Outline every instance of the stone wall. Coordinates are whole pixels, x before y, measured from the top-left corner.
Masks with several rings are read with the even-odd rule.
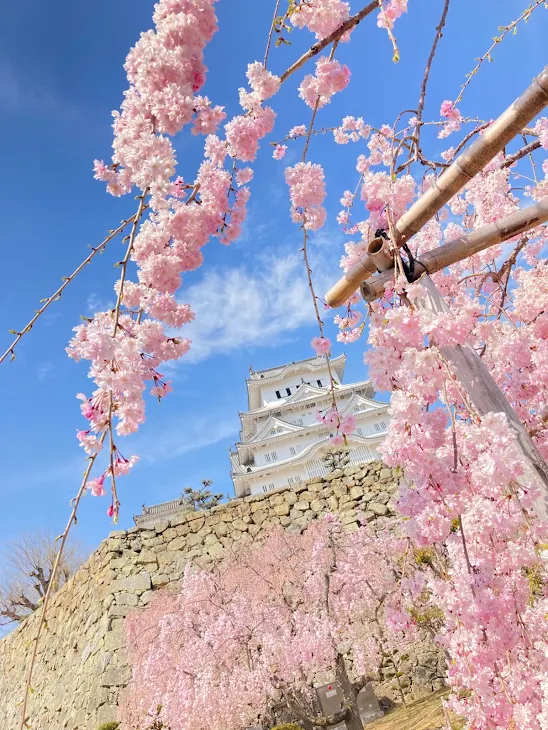
[[[251,541],[262,532],[277,524],[289,529],[301,529],[326,512],[338,513],[346,531],[357,530],[359,517],[384,522],[393,512],[390,500],[397,487],[399,474],[376,461],[361,467],[348,467],[341,471],[294,486],[251,497],[236,499],[207,511],[186,513],[148,529],[135,528],[111,533],[87,562],[55,596],[49,609],[47,628],[40,645],[29,709],[29,725],[32,730],[96,730],[101,723],[116,719],[117,696],[131,677],[125,647],[123,620],[130,611],[147,604],[154,590],[178,583],[188,561],[209,562],[221,557],[226,549]],[[16,730],[25,671],[38,618],[32,615],[15,631],[0,642],[0,729]],[[405,676],[399,679],[407,695],[415,697],[442,686],[443,662],[432,645],[426,642],[404,659]],[[387,662],[379,692],[398,702],[397,682],[392,663]]]

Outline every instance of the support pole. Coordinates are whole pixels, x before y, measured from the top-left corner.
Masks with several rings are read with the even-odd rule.
[[[543,109],[548,105],[548,65],[517,100],[512,104],[480,135],[478,139],[451,164],[434,183],[401,217],[395,225],[396,238],[395,242],[399,247],[414,235],[455,195],[476,175]],[[371,276],[375,269],[368,256],[364,255],[359,262],[328,291],[325,298],[328,305],[332,307],[339,307],[351,296],[361,283]]]
[[[432,274],[442,269],[488,248],[512,238],[548,221],[548,198],[544,198],[537,204],[516,212],[502,219],[456,239],[446,244],[421,255],[419,260],[415,260],[415,280],[423,273]],[[393,280],[394,272],[390,270],[378,274],[362,283],[361,288],[362,296],[366,301],[371,302],[382,296],[386,285]]]
[[[548,103],[548,65],[517,100],[512,104],[450,165],[427,191],[400,217],[395,226],[396,232],[396,244],[400,246],[414,235],[468,182],[484,168]]]
[[[527,432],[517,415],[478,354],[468,343],[464,345],[446,346],[438,348],[441,353],[454,367],[458,378],[480,416],[490,413],[505,413],[511,429],[517,437],[517,443],[526,468],[526,477],[540,483],[542,497],[535,503],[535,511],[538,518],[548,524],[548,466]],[[422,275],[420,282],[427,292],[427,298],[421,302],[424,308],[438,314],[450,312],[449,307],[428,275]]]

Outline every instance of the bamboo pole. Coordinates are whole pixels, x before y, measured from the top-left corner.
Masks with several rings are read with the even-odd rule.
[[[484,131],[469,148],[464,151],[442,174],[428,190],[400,217],[395,226],[396,232],[396,244],[400,246],[414,235],[470,180],[477,175],[548,103],[548,67],[547,65],[521,96],[512,104],[488,127]]]
[[[398,221],[395,226],[396,236],[395,243],[400,246],[414,235],[470,180],[490,161],[548,104],[548,65],[519,98],[504,111],[495,122],[488,127],[479,138],[448,167],[429,190],[424,193]],[[328,305],[332,307],[338,307],[352,295],[359,285],[374,273],[374,267],[366,254],[357,264],[328,291],[325,298]]]
[[[442,269],[488,248],[529,230],[543,223],[548,221],[548,197],[543,199],[537,204],[518,211],[498,221],[483,227],[469,234],[465,235],[420,256],[420,260],[415,260],[415,269],[414,280],[424,273],[432,274]],[[361,288],[362,297],[370,303],[383,295],[386,286],[394,277],[394,270],[385,271],[362,283]]]
[[[484,362],[471,345],[464,345],[444,346],[438,348],[442,356],[453,365],[457,377],[462,384],[471,402],[480,416],[490,413],[504,413],[517,440],[517,444],[525,467],[525,478],[539,482],[541,490],[541,496],[534,506],[535,514],[548,525],[548,466],[510,404],[492,376]],[[447,304],[428,275],[424,274],[419,281],[426,291],[426,299],[417,304],[435,313],[446,313],[450,311]]]

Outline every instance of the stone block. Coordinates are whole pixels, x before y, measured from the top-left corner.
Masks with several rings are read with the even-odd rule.
[[[187,538],[183,536],[179,536],[167,543],[167,549],[170,551],[179,551],[186,547],[187,543]]]
[[[294,506],[294,510],[299,510],[303,512],[309,509],[310,505],[308,501],[304,500],[299,500],[301,501],[296,502]]]
[[[188,513],[185,513],[178,515],[171,518],[170,523],[171,521],[171,526],[174,527],[182,525],[186,525],[186,524],[188,520]]]
[[[80,708],[74,715],[68,725],[69,730],[82,730],[85,726],[86,718],[87,714],[85,708]]]
[[[138,603],[138,596],[134,593],[124,592],[126,593],[120,593],[115,596],[116,605],[121,605],[136,606]]]
[[[378,502],[370,502],[368,506],[369,511],[373,513],[378,516],[385,516],[388,512],[386,505]]]
[[[216,524],[213,528],[214,533],[218,536],[224,536],[228,534],[228,528],[227,523],[220,521],[220,522]]]
[[[241,519],[239,518],[238,518],[234,520],[232,524],[233,528],[243,532],[247,531],[248,527],[248,524]]]
[[[312,492],[316,494],[322,490],[323,486],[323,482],[318,482],[320,483],[311,484],[307,483],[308,489],[308,491]]]
[[[114,581],[111,586],[112,593],[121,592],[133,592],[138,593],[150,589],[151,585],[151,579],[148,572],[142,572],[140,574]]]
[[[333,496],[330,496],[327,500],[327,505],[329,509],[331,512],[335,512],[338,508],[338,501],[337,497]]]
[[[278,504],[273,507],[273,511],[276,516],[285,516],[289,515],[290,509],[290,505],[284,502],[285,503]]]
[[[109,722],[113,722],[117,720],[117,713],[118,709],[116,705],[112,704],[104,704],[99,707],[96,714],[95,719],[96,724],[99,725]]]
[[[136,559],[135,563],[139,565],[143,565],[152,564],[157,565],[157,555],[150,550],[144,550],[139,553]]]
[[[101,687],[112,687],[125,686],[131,678],[131,667],[119,667],[106,671],[101,678]]]
[[[284,495],[284,500],[287,504],[292,505],[294,505],[298,500],[298,496],[293,492],[289,492]]]
[[[155,532],[159,534],[164,533],[170,526],[170,521],[166,519],[157,522],[154,526]]]
[[[204,517],[192,515],[189,519],[188,522],[190,532],[196,533],[203,528],[205,522]]]
[[[355,500],[360,498],[363,496],[364,492],[362,487],[360,486],[355,486],[350,489],[349,495],[350,494],[351,499]]]
[[[215,543],[217,544],[213,544],[208,547],[207,552],[210,557],[214,559],[220,559],[224,553],[224,549],[220,542]]]
[[[124,618],[136,607],[128,605],[118,605],[114,604],[109,607],[107,615],[109,617],[120,617]]]
[[[105,636],[105,642],[104,646],[106,651],[115,651],[126,646],[126,640],[125,633],[122,627],[119,627],[107,632]],[[117,621],[122,619],[112,619]]]
[[[145,591],[140,597],[139,599],[140,605],[147,605],[149,601],[153,594],[153,590],[148,590],[150,591]]]
[[[267,518],[267,514],[265,510],[259,510],[255,512],[254,511],[252,518],[254,523],[258,525],[262,524]]]
[[[325,510],[327,503],[325,500],[321,499],[313,499],[310,504],[310,508],[314,513],[318,514]]]

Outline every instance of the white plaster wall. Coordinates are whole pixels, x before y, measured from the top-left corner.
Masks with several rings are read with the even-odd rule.
[[[262,405],[268,404],[271,405],[283,402],[284,399],[288,397],[286,390],[288,387],[293,395],[297,389],[297,386],[302,386],[302,380],[312,383],[311,385],[318,386],[317,380],[320,380],[323,387],[327,388],[329,381],[329,376],[327,368],[321,370],[319,369],[313,373],[293,374],[282,380],[278,381],[274,384],[268,384],[261,388],[261,393]],[[338,375],[334,373],[335,382],[339,382]],[[276,397],[276,391],[280,392],[281,398]]]

